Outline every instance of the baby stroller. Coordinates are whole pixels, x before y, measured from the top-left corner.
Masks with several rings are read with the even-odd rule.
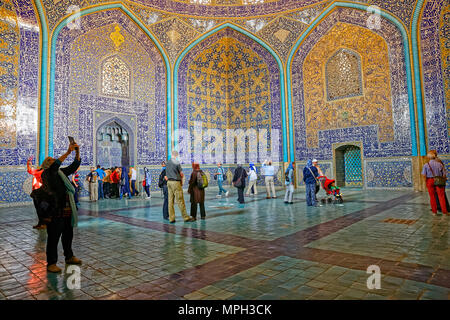
[[[335,180],[333,179],[329,179],[325,177],[325,181],[323,183],[323,188],[326,192],[327,196],[327,198],[322,199],[322,203],[326,203],[341,204],[343,203],[343,199],[339,189],[340,188],[335,186]]]

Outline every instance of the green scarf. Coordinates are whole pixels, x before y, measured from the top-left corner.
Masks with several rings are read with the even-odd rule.
[[[69,200],[72,212],[71,219],[72,217],[72,227],[77,227],[78,223],[78,218],[77,209],[74,198],[75,190],[74,186],[71,183],[65,174],[64,174],[59,168],[58,173],[65,185],[66,190],[69,196]]]

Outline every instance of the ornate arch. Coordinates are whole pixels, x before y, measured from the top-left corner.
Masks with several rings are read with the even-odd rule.
[[[80,17],[93,13],[114,9],[119,10],[123,13],[139,28],[147,35],[156,47],[164,62],[166,74],[166,95],[167,117],[167,123],[171,123],[171,83],[171,68],[169,60],[165,51],[157,39],[137,16],[122,3],[114,3],[110,4],[98,5],[87,8],[81,9],[79,13],[73,13],[61,20],[55,28],[50,38],[50,49],[49,51],[48,31],[47,27],[43,28],[42,49],[41,80],[40,103],[40,138],[39,158],[42,162],[46,155],[46,150],[43,146],[47,143],[48,155],[53,155],[53,124],[54,102],[54,93],[56,54],[56,43],[59,33],[67,24],[71,22],[76,14]],[[36,6],[41,20],[45,18],[44,10],[40,1],[35,1]],[[167,141],[170,141],[170,130],[167,131]],[[48,59],[47,52],[50,52],[49,67],[47,63]],[[48,107],[48,122],[46,121],[47,117],[47,105]],[[49,74],[46,73],[49,68]]]
[[[380,48],[385,47],[384,51],[389,52],[388,64],[392,66],[393,70],[389,77],[392,88],[385,88],[392,98],[392,113],[396,130],[385,131],[383,139],[375,138],[379,135],[377,126],[371,125],[355,128],[351,125],[340,127],[341,129],[331,129],[321,126],[319,135],[311,146],[307,146],[306,133],[298,129],[306,126],[303,105],[303,66],[302,62],[322,36],[335,31],[335,26],[342,25],[354,26],[361,29],[363,33],[366,28],[367,13],[351,8],[341,8],[333,11],[313,29],[309,33],[302,42],[302,49],[297,51],[295,58],[301,61],[294,66],[294,56],[290,61],[289,67],[292,73],[292,80],[288,82],[291,99],[297,99],[296,104],[298,109],[294,115],[294,121],[297,127],[296,138],[296,155],[301,159],[311,157],[326,159],[331,157],[331,143],[341,142],[339,137],[345,136],[349,139],[358,140],[364,140],[366,157],[387,157],[395,154],[401,156],[410,154],[411,150],[410,132],[414,130],[414,125],[404,119],[411,107],[411,100],[406,100],[406,97],[411,98],[411,92],[407,91],[408,85],[408,68],[404,60],[407,55],[405,51],[403,36],[395,25],[385,20],[383,27],[378,32],[367,30],[381,39]],[[376,94],[382,96],[374,91],[370,95]],[[346,46],[341,43],[338,47]],[[293,100],[290,105],[294,108]],[[320,146],[315,142],[320,141]],[[363,102],[359,101],[355,102],[359,104]],[[342,31],[347,28],[340,28]]]
[[[178,79],[180,64],[188,53],[200,43],[205,40],[224,29],[229,28],[250,39],[261,46],[275,59],[279,72],[280,101],[281,109],[281,121],[282,125],[283,157],[284,161],[288,161],[289,157],[288,150],[288,141],[287,137],[288,133],[284,124],[286,124],[286,110],[284,82],[285,81],[284,70],[280,57],[276,53],[269,45],[251,33],[234,24],[227,22],[211,30],[195,40],[186,48],[180,54],[175,62],[173,73],[174,93],[173,97],[174,105],[174,116],[173,127],[175,131],[179,127],[177,115],[178,115]],[[174,139],[174,144],[175,148],[178,139]]]
[[[416,157],[418,153],[417,147],[414,98],[413,81],[410,54],[410,50],[407,31],[403,23],[386,11],[381,10],[380,15],[383,18],[389,21],[398,29],[402,36],[404,55],[409,107],[410,129],[412,155]],[[287,62],[287,69],[286,73],[287,79],[287,98],[289,110],[289,117],[292,118],[292,102],[293,94],[291,77],[293,72],[292,65],[294,57],[305,39],[309,37],[312,31],[319,25],[325,21],[331,14],[340,8],[349,8],[367,12],[368,5],[342,2],[334,2],[324,10],[302,34],[297,41],[290,53]],[[422,141],[424,141],[424,137],[422,134],[419,138],[422,146]],[[295,144],[292,140],[291,145]]]

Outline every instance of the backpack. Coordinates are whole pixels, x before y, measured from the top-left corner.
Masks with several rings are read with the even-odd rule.
[[[164,178],[166,174],[166,170],[164,169],[161,173],[159,178],[158,185],[159,188],[164,188],[162,187],[166,184],[166,180]]]
[[[206,174],[202,171],[201,171],[197,173],[197,187],[200,189],[204,189],[208,187],[208,180]]]
[[[290,170],[289,170],[285,172],[285,180],[286,182],[290,182],[289,175]]]

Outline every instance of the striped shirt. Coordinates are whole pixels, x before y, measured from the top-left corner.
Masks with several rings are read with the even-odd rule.
[[[422,175],[426,176],[428,178],[432,178],[436,176],[446,176],[446,170],[444,166],[439,162],[435,160],[431,160],[426,164],[425,164],[422,171]]]

